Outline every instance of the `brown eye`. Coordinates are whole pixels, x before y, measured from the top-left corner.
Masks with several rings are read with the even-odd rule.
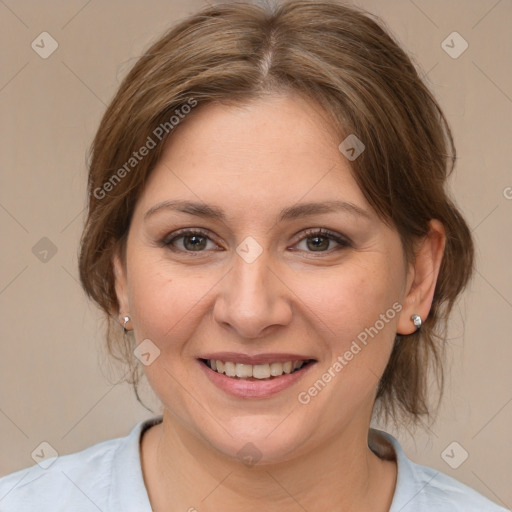
[[[207,244],[207,238],[200,235],[192,234],[194,235],[186,235],[179,238],[183,238],[183,247],[187,249],[187,250],[191,250],[195,251],[197,250],[201,250],[205,248]]]
[[[332,252],[329,248],[332,241],[339,245],[338,249],[345,247],[349,247],[350,243],[342,237],[332,232],[320,229],[321,230],[311,230],[306,232],[306,236],[301,239],[299,243],[306,242],[306,252]],[[336,247],[332,250],[337,250]]]
[[[188,230],[189,231],[183,231],[176,234],[169,240],[164,241],[163,244],[171,249],[171,250],[179,252],[203,252],[203,250],[207,248],[208,241],[211,241],[214,246],[217,247],[210,239],[205,232]]]
[[[307,243],[308,248],[312,249],[313,250],[319,249],[321,250],[328,249],[331,240],[328,238],[324,236],[316,236],[312,237],[309,237],[305,240],[309,241]]]

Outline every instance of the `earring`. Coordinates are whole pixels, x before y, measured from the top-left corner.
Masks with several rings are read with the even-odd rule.
[[[126,328],[126,326],[130,321],[130,317],[128,316],[124,316],[122,317],[123,321],[123,329],[125,334],[130,331]]]
[[[416,329],[420,329],[422,325],[422,320],[420,316],[416,314],[411,315],[411,319],[416,327],[418,328]]]

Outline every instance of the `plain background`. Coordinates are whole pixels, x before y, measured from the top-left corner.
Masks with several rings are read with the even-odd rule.
[[[100,441],[126,435],[137,422],[154,415],[137,403],[129,385],[119,384],[103,354],[103,323],[94,306],[88,303],[77,279],[77,249],[84,218],[86,174],[85,156],[103,112],[121,80],[143,50],[170,25],[205,4],[199,1],[168,1],[0,0],[0,131],[1,149],[0,225],[2,234],[0,284],[1,327],[0,388],[0,475],[34,464],[31,453],[45,440],[60,454],[75,452]],[[447,367],[447,389],[439,418],[433,427],[412,435],[387,429],[401,440],[408,455],[415,461],[444,471],[508,508],[512,507],[512,442],[512,386],[511,361],[512,303],[511,252],[512,183],[510,145],[512,101],[511,0],[363,0],[354,2],[382,18],[415,61],[444,110],[454,133],[459,158],[450,187],[472,230],[477,246],[477,270],[471,285],[455,309],[451,323]],[[44,31],[59,43],[56,52],[43,60],[30,45]],[[470,46],[457,58],[450,57],[441,44],[455,30]],[[451,465],[458,464],[468,452],[468,458],[455,470],[440,456],[447,447]],[[447,43],[460,49],[461,39]]]

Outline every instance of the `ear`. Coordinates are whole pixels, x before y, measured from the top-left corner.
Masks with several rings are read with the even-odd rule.
[[[112,261],[115,279],[115,288],[119,309],[118,314],[121,316],[129,315],[130,310],[129,305],[128,297],[127,274],[125,264],[118,250],[115,250]]]
[[[403,307],[397,325],[397,332],[402,335],[411,334],[417,330],[411,319],[412,314],[418,314],[424,322],[430,312],[437,280],[444,252],[446,237],[444,226],[439,220],[434,219],[429,222],[430,229],[428,233],[421,241],[416,251],[415,262],[410,265],[408,272],[406,288],[406,294],[403,300]]]

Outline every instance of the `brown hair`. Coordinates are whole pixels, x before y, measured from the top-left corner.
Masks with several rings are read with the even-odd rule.
[[[129,380],[136,392],[140,371],[127,338],[121,338],[112,259],[115,250],[123,252],[133,210],[148,177],[159,158],[166,140],[182,120],[185,106],[213,102],[247,102],[267,92],[293,90],[319,103],[337,127],[340,142],[349,134],[355,134],[366,145],[365,150],[352,164],[353,175],[368,201],[384,221],[398,230],[408,262],[414,260],[414,242],[428,233],[428,220],[437,219],[443,223],[447,237],[444,255],[429,316],[419,331],[406,336],[397,335],[392,353],[379,385],[377,402],[386,419],[402,417],[418,421],[432,411],[427,391],[428,369],[432,368],[441,392],[443,386],[442,357],[446,336],[445,323],[458,294],[463,290],[472,274],[474,251],[471,235],[466,223],[444,189],[447,177],[452,172],[456,157],[452,136],[444,115],[409,58],[386,30],[362,9],[323,0],[289,0],[271,8],[239,3],[213,5],[179,23],[153,44],[128,73],[104,115],[92,145],[88,186],[88,216],[82,237],[79,261],[80,280],[86,292],[107,315],[107,347],[113,356],[129,364]],[[151,142],[157,143],[139,159],[133,153]]]

